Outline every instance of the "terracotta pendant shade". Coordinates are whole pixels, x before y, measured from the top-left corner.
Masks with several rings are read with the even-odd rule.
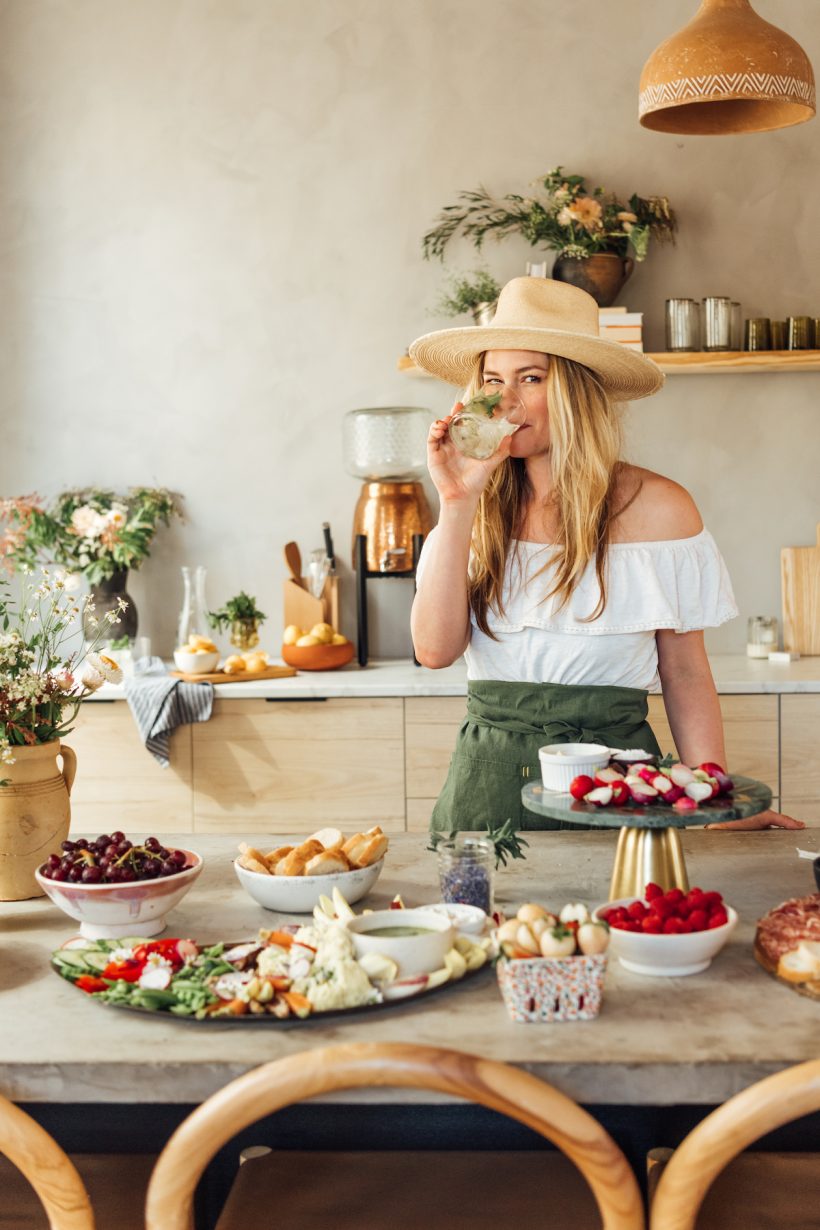
[[[640,82],[639,119],[642,126],[661,132],[709,135],[765,131],[791,126],[813,118],[816,109],[814,75],[807,55],[794,39],[756,14],[748,0],[703,0],[692,22],[657,47],[644,66]]]

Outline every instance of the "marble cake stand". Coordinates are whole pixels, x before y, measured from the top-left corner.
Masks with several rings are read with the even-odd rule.
[[[540,816],[595,828],[620,828],[610,887],[609,900],[642,896],[646,884],[653,881],[665,889],[677,886],[687,892],[689,884],[679,830],[686,827],[750,817],[768,809],[772,801],[772,793],[769,787],[753,779],[735,776],[733,795],[700,805],[697,810],[680,813],[668,805],[642,805],[602,808],[576,800],[569,794],[549,791],[539,784],[531,782],[521,790],[524,808]]]

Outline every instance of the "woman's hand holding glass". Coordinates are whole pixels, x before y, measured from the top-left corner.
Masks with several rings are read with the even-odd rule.
[[[492,474],[509,454],[514,431],[524,420],[524,406],[518,393],[510,387],[496,383],[486,384],[467,404],[456,403],[450,415],[433,423],[428,439],[428,469],[442,501],[456,501],[478,498],[486,486]]]

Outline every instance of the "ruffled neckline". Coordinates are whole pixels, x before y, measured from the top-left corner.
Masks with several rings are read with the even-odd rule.
[[[710,532],[704,527],[698,534],[684,538],[661,540],[630,541],[610,543],[608,548],[656,548],[694,545],[707,537],[711,538]],[[521,546],[542,549],[556,546],[556,543],[541,543],[530,540],[512,539],[513,543]]]

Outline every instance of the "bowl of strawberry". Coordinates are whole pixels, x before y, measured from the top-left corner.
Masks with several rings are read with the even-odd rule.
[[[80,933],[88,939],[114,939],[136,935],[151,937],[166,927],[166,916],[183,898],[200,874],[203,864],[202,857],[190,850],[164,846],[155,835],[133,842],[122,832],[116,831],[91,840],[81,837],[63,842],[59,851],[51,854],[35,873],[35,879],[52,902],[71,918],[80,923]]]
[[[720,893],[695,887],[686,892],[679,888],[665,890],[651,882],[646,887],[643,898],[628,898],[610,902],[597,908],[592,917],[608,922],[611,930],[611,951],[625,968],[633,972],[653,976],[677,977],[703,972],[727,941],[738,921],[737,912],[725,903]]]

